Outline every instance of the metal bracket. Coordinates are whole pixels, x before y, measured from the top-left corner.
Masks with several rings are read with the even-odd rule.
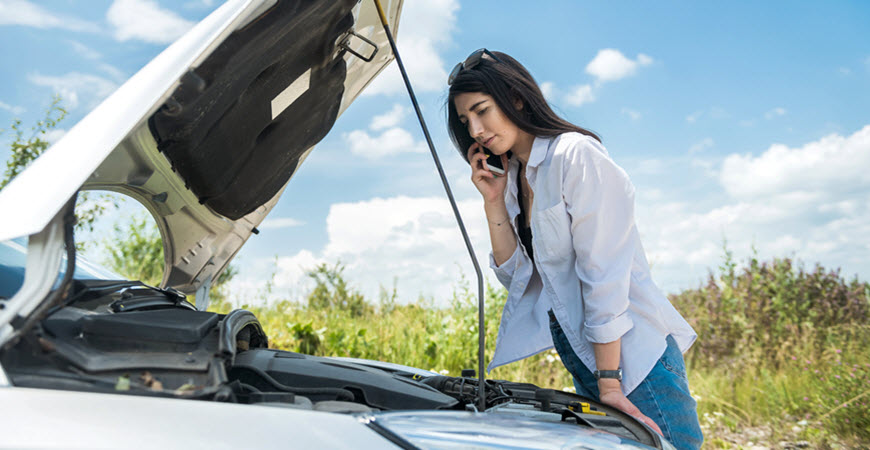
[[[369,39],[358,34],[351,30],[345,36],[338,45],[340,47],[366,62],[372,62],[378,51],[378,47],[376,43]],[[370,55],[366,57],[354,50],[351,46],[351,37],[356,37],[373,48]]]

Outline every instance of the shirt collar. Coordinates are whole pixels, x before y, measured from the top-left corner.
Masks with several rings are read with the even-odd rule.
[[[535,137],[531,150],[528,162],[528,166],[532,167],[536,167],[545,160],[551,139],[547,137]]]

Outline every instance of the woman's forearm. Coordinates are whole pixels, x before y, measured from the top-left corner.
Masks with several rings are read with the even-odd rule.
[[[618,370],[620,364],[621,338],[608,343],[593,343],[593,347],[596,361],[597,370]],[[620,390],[620,381],[616,379],[606,378],[598,379],[599,391]]]
[[[496,264],[500,266],[511,257],[516,249],[517,244],[516,239],[504,201],[498,202],[485,202],[484,207],[489,229],[493,253]]]

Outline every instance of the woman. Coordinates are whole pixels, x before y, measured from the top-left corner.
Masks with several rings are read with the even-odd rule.
[[[448,81],[450,87],[447,103],[449,135],[472,168],[472,181],[483,197],[492,245],[490,262],[500,282],[508,289],[508,298],[502,316],[495,353],[489,369],[522,359],[554,346],[573,378],[577,393],[615,407],[642,420],[680,448],[699,448],[702,441],[695,403],[689,392],[682,353],[690,347],[697,335],[653,283],[633,216],[634,188],[624,171],[611,160],[597,135],[560,118],[550,109],[534,79],[522,65],[506,54],[480,49],[455,67]],[[499,157],[506,174],[500,177],[486,165],[487,152]]]

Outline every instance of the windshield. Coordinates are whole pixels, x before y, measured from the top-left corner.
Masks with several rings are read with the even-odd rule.
[[[0,242],[0,301],[10,298],[19,290],[23,283],[27,256],[27,238],[19,238]],[[95,279],[102,280],[119,280],[124,278],[107,269],[86,260],[77,255],[74,278],[81,280]],[[59,283],[65,273],[66,265],[66,255],[63,259],[55,286]]]

